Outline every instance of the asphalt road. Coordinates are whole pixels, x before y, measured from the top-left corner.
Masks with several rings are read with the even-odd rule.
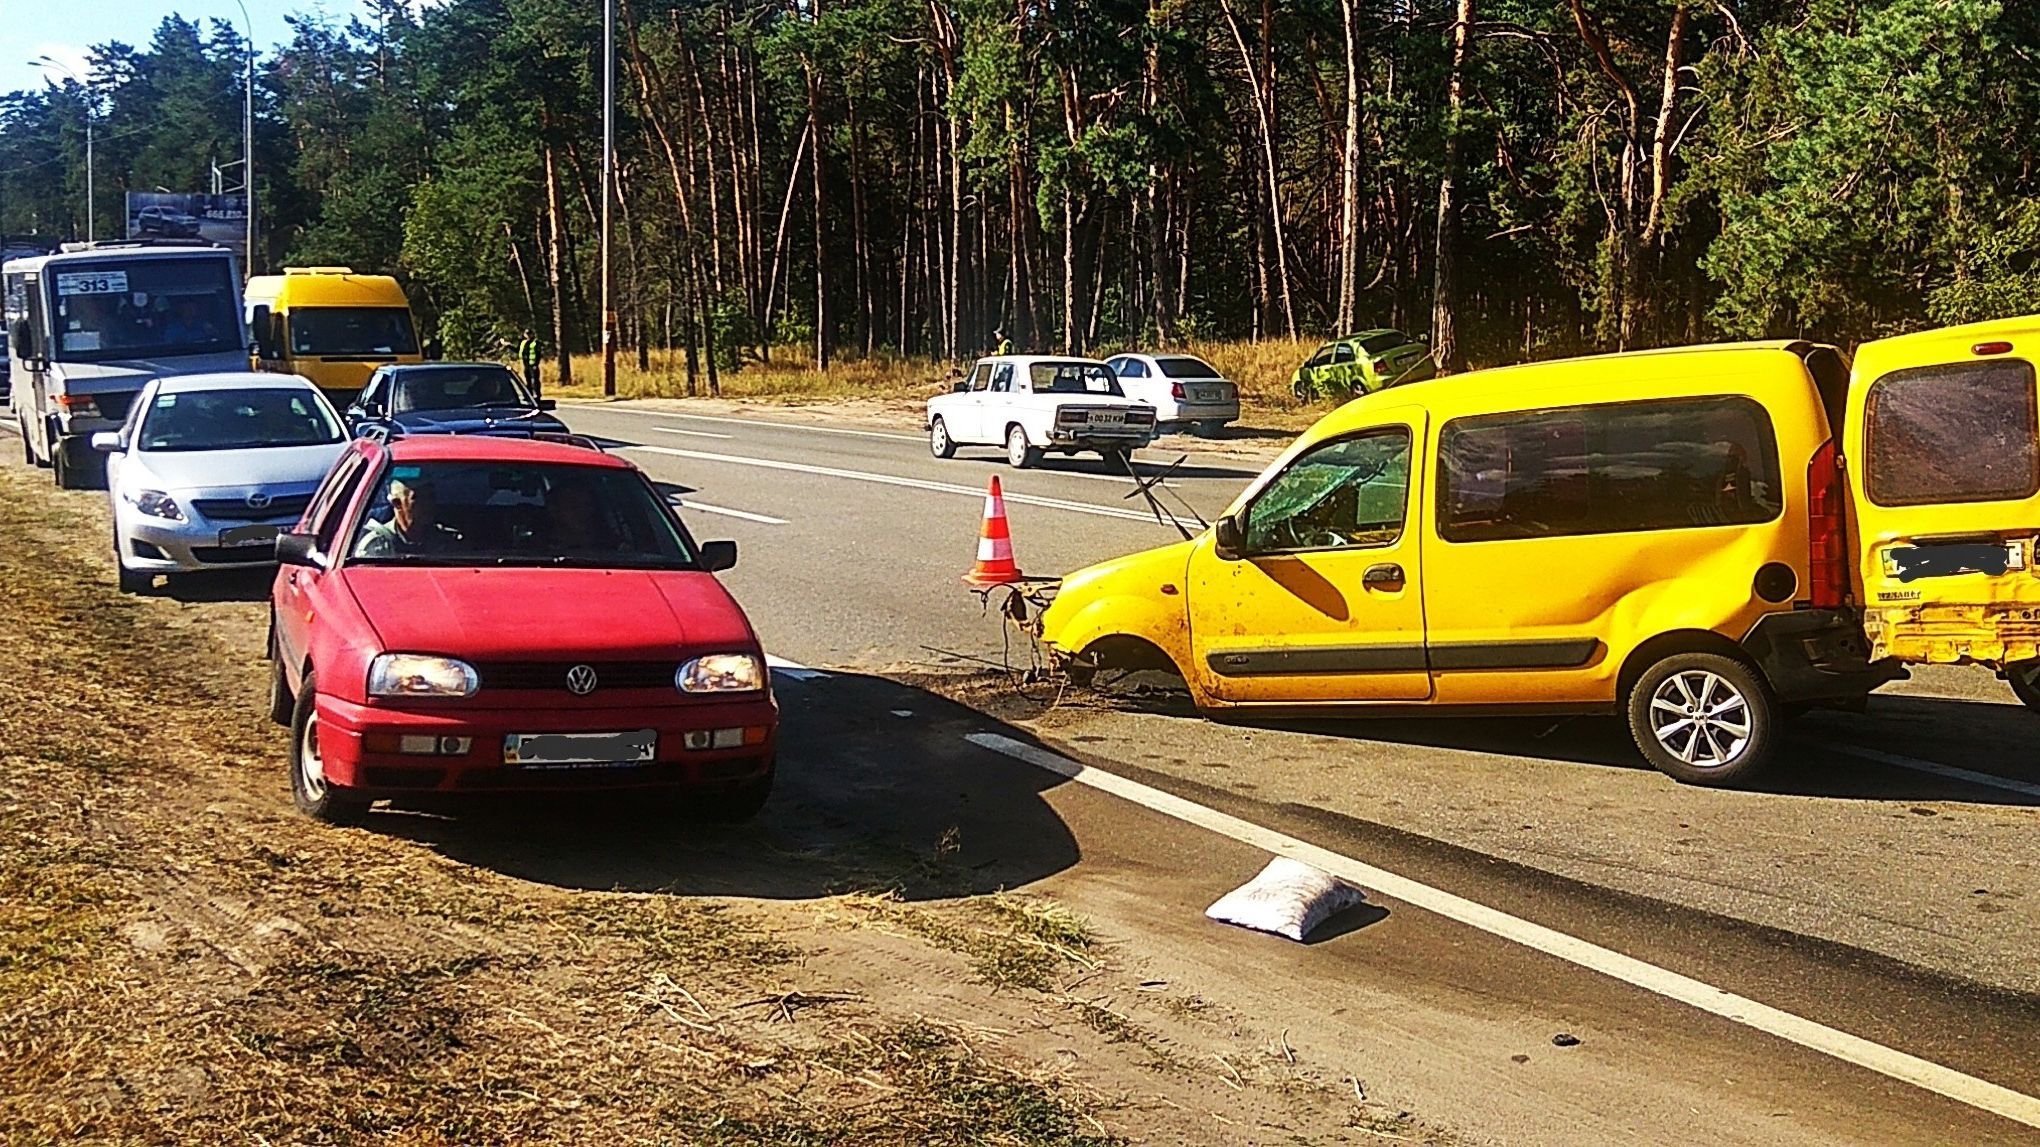
[[[955,460],[936,460],[912,430],[858,425],[785,425],[759,418],[646,413],[634,408],[570,404],[561,412],[574,429],[612,443],[678,498],[696,536],[736,539],[744,556],[727,581],[745,602],[770,651],[794,661],[847,666],[956,665],[1003,656],[1002,626],[959,581],[975,557],[988,478],[998,475],[1004,487],[1015,548],[1024,572],[1052,575],[1180,536],[1173,527],[1158,525],[1126,475],[1112,475],[1098,458],[1048,459],[1040,469],[1012,471],[998,449],[963,450]],[[1216,514],[1261,468],[1259,462],[1196,451],[1168,483],[1202,515]],[[1150,472],[1186,452],[1164,448],[1141,453],[1135,467]]]
[[[729,579],[778,659],[787,724],[780,791],[757,823],[674,847],[572,828],[509,833],[486,821],[420,820],[417,829],[450,858],[561,886],[803,899],[882,879],[912,898],[1019,888],[1057,897],[1085,915],[1157,989],[1283,1034],[1284,1054],[1474,1142],[2017,1143],[2040,1133],[2040,854],[2031,833],[2040,790],[2035,718],[1979,674],[1933,674],[1859,715],[1815,715],[1795,730],[1774,783],[1755,793],[1685,789],[1640,766],[1613,723],[1437,720],[1239,727],[1203,722],[1163,697],[1049,707],[996,688],[955,701],[941,671],[1024,657],[957,581],[973,556],[985,478],[1005,478],[1021,564],[1046,575],[1175,537],[1121,497],[1131,484],[1087,460],[1013,474],[994,455],[938,462],[908,429],[571,405],[564,414],[669,485],[698,536],[737,538],[744,557]],[[1303,946],[1206,922],[1202,909],[1282,850],[1297,852],[1366,886],[1369,900]],[[1171,483],[1208,517],[1260,468],[1258,460],[1199,451]],[[260,643],[260,582],[174,585],[167,592],[220,609],[252,652]]]
[[[1092,459],[1014,473],[991,449],[936,461],[910,427],[804,420],[797,412],[715,413],[570,405],[574,429],[603,437],[675,491],[696,534],[739,539],[745,558],[730,579],[776,656],[834,673],[798,683],[818,709],[796,719],[829,771],[793,800],[845,813],[849,787],[874,800],[869,825],[908,818],[956,827],[1005,886],[1037,887],[1092,915],[1168,978],[1180,975],[1236,1009],[1269,1014],[1421,1111],[1504,1141],[2030,1141],[2040,1130],[1979,1111],[1974,1080],[2002,1086],[2029,1119],[2039,1117],[2040,982],[2040,852],[2031,833],[2040,796],[2039,721],[1982,672],[1923,673],[1859,715],[1814,714],[1796,728],[1765,790],[1729,793],[1680,787],[1642,766],[1613,721],[1438,720],[1232,727],[1203,722],[1165,698],[1044,709],[1016,697],[981,698],[972,712],[930,697],[853,701],[844,691],[906,689],[877,677],[1026,659],[957,581],[972,559],[986,478],[1002,477],[1022,567],[1047,576],[1176,537]],[[960,738],[988,730],[1394,874],[1654,968],[1639,985],[1526,946],[1509,925],[1494,933],[1381,894],[1334,938],[1302,947],[1209,925],[1201,908],[1255,872],[1269,852],[1045,772],[1015,780],[1012,763]],[[1958,1072],[1966,1082],[1928,1089],[1668,998],[1655,972],[1691,980],[1832,1032]],[[1215,515],[1260,468],[1263,459],[1164,443],[1144,468],[1190,453],[1169,483],[1203,516]],[[827,748],[838,724],[877,722],[888,744],[855,785]],[[975,784],[1032,785],[1040,797],[975,793]],[[939,710],[946,729],[932,739],[922,714]],[[1554,1048],[1559,1031],[1584,1037],[1578,1048]]]

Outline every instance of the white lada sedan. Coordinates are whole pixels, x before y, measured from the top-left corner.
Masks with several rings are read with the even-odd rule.
[[[1004,446],[1009,464],[1020,469],[1037,464],[1045,453],[1098,452],[1116,470],[1124,471],[1130,451],[1151,444],[1158,428],[1155,407],[1126,396],[1113,372],[1101,361],[1065,356],[1007,355],[982,358],[952,392],[929,399],[926,418],[931,451],[937,458],[950,458],[959,446]]]
[[[319,389],[303,377],[285,374],[237,372],[175,376],[151,381],[138,395],[121,430],[95,433],[91,445],[106,454],[120,589],[141,593],[151,587],[156,575],[271,565],[276,535],[296,523],[346,441],[341,419]]]

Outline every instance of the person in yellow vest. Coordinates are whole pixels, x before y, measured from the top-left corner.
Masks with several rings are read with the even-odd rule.
[[[1013,353],[1013,344],[1002,328],[996,328],[992,333],[996,348],[995,353],[999,355],[1009,355]]]
[[[525,380],[535,395],[541,391],[541,381],[540,374],[542,353],[540,344],[529,329],[525,329],[519,347],[519,357]]]

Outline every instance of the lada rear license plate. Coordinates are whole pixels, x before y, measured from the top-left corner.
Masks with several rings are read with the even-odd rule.
[[[219,544],[224,547],[253,547],[273,544],[280,531],[280,527],[275,525],[251,525],[224,530],[219,533]]]
[[[503,756],[506,765],[541,768],[594,768],[628,766],[656,760],[657,735],[655,730],[647,729],[627,732],[505,734]]]
[[[1090,426],[1107,427],[1123,427],[1127,421],[1124,411],[1112,410],[1095,410],[1088,413]]]

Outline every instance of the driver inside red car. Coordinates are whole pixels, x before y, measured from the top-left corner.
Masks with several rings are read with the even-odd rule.
[[[371,521],[364,528],[356,549],[357,557],[388,557],[409,554],[442,554],[459,553],[465,550],[465,539],[459,531],[438,520],[437,501],[430,484],[413,479],[391,478],[386,495],[392,514],[388,521]]]

